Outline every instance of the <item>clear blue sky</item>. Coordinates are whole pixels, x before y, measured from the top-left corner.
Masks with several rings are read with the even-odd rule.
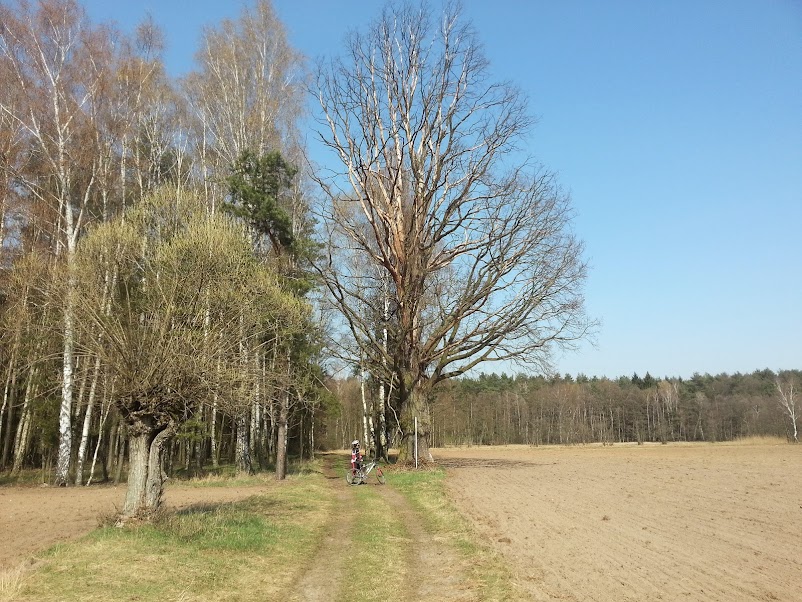
[[[559,359],[558,371],[612,377],[650,371],[653,376],[691,376],[693,372],[748,372],[766,367],[773,369],[802,368],[802,3],[797,0],[550,1],[470,0],[463,3],[483,42],[495,76],[514,81],[526,91],[539,122],[531,138],[531,153],[555,172],[574,198],[576,234],[584,240],[591,269],[586,289],[587,313],[603,321],[596,345]],[[243,2],[218,0],[92,1],[83,2],[94,21],[114,19],[127,31],[149,11],[166,32],[169,46],[166,58],[170,72],[178,76],[191,68],[201,26],[238,14]],[[364,0],[273,0],[294,46],[311,58],[339,52],[347,30],[363,27],[378,13],[381,3]]]

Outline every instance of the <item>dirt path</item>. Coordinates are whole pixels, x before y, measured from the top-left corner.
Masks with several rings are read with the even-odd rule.
[[[305,570],[301,579],[296,585],[290,600],[294,602],[326,602],[335,598],[339,585],[347,573],[346,561],[351,556],[353,545],[351,537],[355,520],[354,513],[346,511],[353,496],[341,475],[337,474],[333,467],[335,459],[332,455],[324,455],[323,460],[323,475],[335,491],[335,503],[330,512],[332,519],[332,525],[322,542],[313,562]]]
[[[452,548],[427,531],[421,523],[422,518],[410,505],[405,497],[390,487],[381,487],[379,491],[387,503],[402,520],[406,528],[410,540],[407,546],[407,554],[406,597],[401,599],[411,602],[417,602],[421,600],[435,600],[444,602],[471,601],[478,599],[470,592],[471,588],[459,557]]]
[[[478,600],[471,592],[460,558],[450,546],[427,531],[422,524],[422,519],[401,493],[388,486],[375,485],[375,489],[391,512],[403,523],[407,535],[399,544],[398,555],[403,558],[404,591],[392,591],[393,599],[404,602],[427,600],[442,602],[466,602]],[[333,468],[337,455],[323,455],[323,474],[334,491],[335,501],[331,514],[333,523],[328,533],[321,542],[320,548],[305,570],[301,579],[295,586],[289,599],[295,602],[317,602],[335,600],[351,569],[348,564],[354,548],[353,536],[356,525],[356,515],[347,508],[353,508],[356,488],[347,484],[342,476]]]

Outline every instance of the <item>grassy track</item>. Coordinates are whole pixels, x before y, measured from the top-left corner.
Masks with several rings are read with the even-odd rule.
[[[0,600],[42,601],[163,600],[195,601],[293,599],[304,576],[315,564],[325,546],[347,549],[348,558],[337,570],[335,591],[327,592],[326,600],[416,600],[415,580],[421,570],[414,549],[422,544],[421,533],[425,533],[427,546],[444,546],[442,559],[459,566],[432,566],[428,570],[465,572],[459,597],[428,598],[448,600],[517,600],[509,585],[509,574],[488,549],[480,545],[462,517],[457,514],[445,496],[442,471],[398,472],[390,469],[387,486],[372,484],[348,488],[343,479],[325,478],[319,469],[306,469],[278,484],[267,480],[268,492],[239,502],[195,507],[163,514],[155,523],[101,528],[78,541],[57,546],[43,554],[37,568],[6,584],[0,581]],[[326,536],[345,511],[357,513],[342,541],[327,541]],[[225,486],[225,477],[198,482],[203,486]],[[343,475],[344,463],[338,458],[333,469]],[[400,493],[404,496],[406,511],[399,509]],[[416,524],[410,531],[410,513]]]
[[[476,599],[484,601],[496,601],[519,600],[521,594],[512,583],[511,574],[498,555],[487,546],[481,543],[465,518],[457,512],[445,493],[445,471],[440,468],[434,470],[408,471],[393,476],[393,484],[409,501],[429,532],[455,550],[466,568]]]

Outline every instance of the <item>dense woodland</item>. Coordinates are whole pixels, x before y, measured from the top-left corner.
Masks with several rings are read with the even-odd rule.
[[[704,376],[683,380],[469,376],[486,362],[510,360],[547,374],[549,349],[570,346],[597,327],[583,314],[583,245],[570,234],[571,203],[549,172],[508,163],[531,126],[524,97],[510,84],[488,84],[487,63],[471,29],[449,7],[440,27],[423,8],[388,5],[371,33],[351,36],[345,57],[321,65],[315,75],[289,44],[268,0],[257,0],[235,20],[211,25],[203,31],[192,71],[179,79],[168,77],[162,60],[163,34],[148,18],[129,36],[109,24],[92,24],[75,0],[0,1],[0,471],[40,468],[43,480],[61,485],[128,479],[127,515],[157,508],[165,474],[193,473],[233,463],[239,471],[272,470],[283,479],[289,454],[308,458],[316,449],[339,447],[359,435],[381,456],[394,444],[409,459],[413,419],[419,420],[421,446],[458,444],[716,441],[756,434],[796,436],[795,391],[800,373]],[[302,129],[310,86],[321,106],[318,136],[341,162],[324,170],[307,169]],[[326,373],[345,366],[360,377],[337,381]]]
[[[209,26],[202,35],[193,71],[178,80],[167,75],[161,57],[165,41],[158,25],[148,18],[129,36],[109,24],[90,23],[80,4],[71,0],[0,2],[0,387],[0,468],[14,472],[41,466],[45,480],[61,485],[127,477],[126,515],[158,507],[164,474],[232,462],[243,472],[271,466],[279,479],[286,473],[287,444],[294,439],[297,453],[310,453],[315,415],[329,398],[318,359],[320,336],[310,301],[311,223],[304,179],[296,170],[303,157],[297,124],[302,111],[304,68],[266,0],[244,9],[238,19]]]
[[[694,375],[691,379],[671,378],[656,379],[649,374],[614,379],[567,375],[550,377],[518,375],[514,377],[493,374],[450,381],[439,388],[432,402],[434,446],[525,444],[529,445],[646,442],[702,441],[715,442],[758,436],[782,437],[794,441],[795,431],[791,412],[784,402],[802,380],[802,370],[776,372],[766,369],[749,374]],[[328,445],[336,445],[351,432],[363,432],[363,407],[359,381],[350,380],[337,384],[345,411],[329,427]]]

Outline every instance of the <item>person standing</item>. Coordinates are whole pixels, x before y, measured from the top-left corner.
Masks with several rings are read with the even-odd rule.
[[[355,474],[357,470],[361,470],[362,466],[363,457],[360,450],[360,445],[358,440],[354,440],[352,443],[351,460],[351,464],[352,474]]]

